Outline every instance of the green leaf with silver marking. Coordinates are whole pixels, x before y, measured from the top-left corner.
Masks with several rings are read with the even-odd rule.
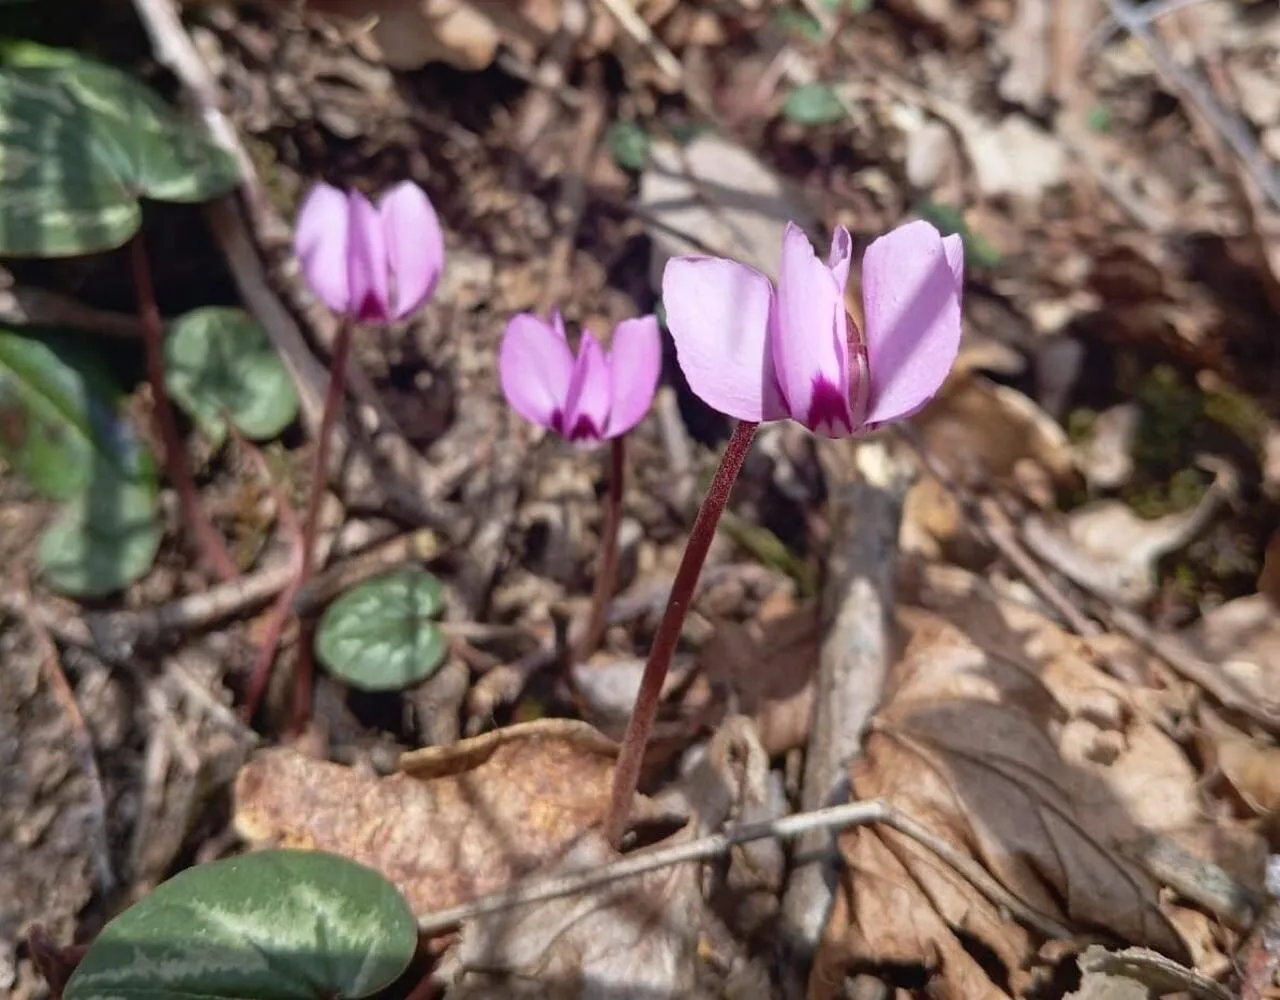
[[[0,255],[54,257],[98,252],[122,245],[140,226],[139,197],[178,202],[200,202],[231,191],[239,181],[235,160],[146,86],[120,70],[68,51],[9,41],[0,45]]]
[[[57,332],[31,333],[0,328],[0,456],[34,488],[55,500],[80,496],[105,479],[154,485],[156,474],[153,459],[120,411],[121,392],[100,355],[69,336]]]
[[[188,413],[214,445],[222,444],[227,432],[226,419],[230,419],[242,434],[256,441],[274,438],[298,417],[299,401],[289,373],[259,324],[242,309],[209,306],[184,314],[171,323],[165,342],[167,387],[173,399]]]
[[[251,997],[278,1000],[353,1000],[371,995],[396,980],[408,966],[417,945],[416,921],[395,885],[364,866],[330,853],[273,849],[220,860],[180,872],[107,924],[96,938],[66,985],[64,1000],[240,1000]]]
[[[160,546],[161,532],[157,516],[157,491],[154,483],[134,483],[106,477],[94,481],[87,492],[66,504],[40,539],[36,552],[37,568],[44,582],[56,591],[72,596],[92,598],[105,596],[123,589],[146,574],[152,566]]]
[[[430,676],[440,665],[448,649],[444,636],[433,619],[443,609],[442,586],[437,578],[424,570],[404,570],[375,578],[353,588],[329,605],[321,619],[317,633],[315,651],[327,670],[353,687],[370,691],[392,691],[406,688]]]

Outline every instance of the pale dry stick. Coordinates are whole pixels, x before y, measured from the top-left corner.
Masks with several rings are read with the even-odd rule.
[[[849,764],[861,751],[865,728],[880,700],[890,662],[889,629],[894,603],[895,558],[903,501],[914,476],[912,466],[883,439],[827,442],[821,454],[831,494],[833,537],[823,594],[824,640],[820,652],[800,803],[804,810],[814,810],[850,798]],[[835,892],[838,851],[830,832],[815,830],[802,837],[796,851],[806,859],[791,871],[783,898],[781,932],[794,968],[808,967],[827,923]]]
[[[433,937],[469,920],[531,904],[579,894],[601,886],[679,864],[702,861],[721,856],[735,846],[764,838],[792,839],[814,830],[831,830],[874,824],[884,825],[916,841],[965,878],[990,901],[1047,938],[1070,939],[1075,932],[1055,919],[1031,908],[992,877],[982,866],[899,810],[879,799],[840,805],[736,827],[731,830],[668,847],[639,852],[594,869],[554,877],[531,879],[464,904],[418,917],[419,932]]]
[[[373,577],[405,564],[428,562],[438,557],[443,550],[443,546],[437,534],[428,529],[421,529],[391,539],[365,552],[349,557],[307,580],[298,590],[292,601],[293,613],[300,617],[310,616],[341,593]]]
[[[1107,0],[1108,8],[1113,18],[1138,41],[1160,71],[1182,91],[1186,98],[1224,140],[1244,165],[1254,183],[1263,191],[1275,207],[1280,208],[1280,176],[1241,118],[1223,108],[1206,82],[1179,66],[1153,32],[1144,12],[1127,0]]]
[[[70,724],[73,744],[88,787],[91,830],[90,845],[101,892],[107,895],[116,887],[116,879],[110,858],[106,822],[106,801],[91,735],[74,693],[63,671],[57,647],[51,634],[39,615],[34,613],[34,601],[25,572],[20,568],[14,595],[17,599],[16,606],[36,644],[47,683]]]

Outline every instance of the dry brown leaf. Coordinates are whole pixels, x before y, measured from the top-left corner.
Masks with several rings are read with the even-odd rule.
[[[942,392],[917,419],[927,447],[956,477],[967,483],[987,485],[1015,480],[1019,464],[1030,461],[1042,467],[1055,483],[1066,484],[1076,476],[1070,444],[1062,428],[1029,397],[972,373],[948,381]]]
[[[1221,773],[1251,809],[1259,815],[1271,813],[1280,807],[1280,747],[1258,742],[1224,725],[1219,727],[1208,738],[1212,751],[1211,759]]]
[[[1280,706],[1280,672],[1275,668],[1280,659],[1280,610],[1262,593],[1227,602],[1206,612],[1200,620],[1181,634],[1194,651],[1208,662],[1216,664],[1235,686],[1248,692],[1259,705]]]
[[[279,748],[262,751],[241,770],[236,782],[234,826],[242,837],[256,845],[274,844],[331,851],[373,867],[398,885],[416,914],[427,914],[499,889],[560,854],[585,831],[600,823],[607,807],[613,763],[613,744],[587,725],[569,720],[543,720],[465,740],[453,745],[405,755],[401,773],[382,778]]]
[[[448,1000],[480,1000],[492,997],[562,1000],[658,1000],[688,996],[693,989],[699,917],[702,907],[697,866],[682,865],[604,886],[590,892],[486,918],[465,927],[457,958],[465,972],[447,995]],[[598,833],[590,832],[571,847],[561,862],[542,872],[549,876],[602,866],[618,858]]]
[[[686,864],[603,886],[590,892],[479,919],[466,925],[456,959],[463,971],[448,1000],[470,1000],[495,996],[566,1000],[654,1000],[689,996],[694,986],[695,957],[703,907],[699,866]],[[718,829],[731,814],[741,822],[757,821],[773,813],[767,800],[768,761],[751,720],[741,716],[727,718],[683,782],[681,797],[693,814],[685,828],[660,846],[668,846]],[[734,880],[734,868],[763,873],[774,907],[784,865],[779,843],[766,839],[733,852],[728,880],[743,899],[762,886],[760,879]],[[602,866],[618,857],[593,830],[539,874],[550,876]]]
[[[911,637],[906,652],[890,672],[883,706],[873,722],[863,757],[851,770],[859,798],[882,798],[958,848],[969,852],[1032,909],[1065,923],[1104,928],[1185,961],[1189,947],[1162,908],[1159,884],[1135,859],[1145,838],[1202,824],[1195,792],[1196,774],[1175,742],[1137,713],[1124,685],[1094,667],[1083,644],[1025,606],[996,598],[985,581],[959,570],[928,567],[922,575],[918,600],[932,610],[903,610],[899,621]],[[848,832],[840,841],[852,873],[846,928],[832,923],[831,938],[868,961],[920,963],[933,975],[942,994],[959,997],[1000,996],[999,984],[986,978],[954,936],[956,928],[985,945],[1001,961],[1016,992],[1032,947],[1026,933],[926,850],[893,831],[866,828]]]
[[[771,757],[806,744],[811,721],[814,678],[821,639],[819,633],[816,607],[802,608],[773,621],[743,625],[724,622],[700,652],[699,662],[711,680],[727,685],[736,698],[736,710],[752,717],[758,727],[762,743]]]

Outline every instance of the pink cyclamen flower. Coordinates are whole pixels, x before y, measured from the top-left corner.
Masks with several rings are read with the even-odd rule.
[[[435,210],[423,190],[407,180],[385,192],[376,207],[358,191],[347,193],[321,182],[310,191],[299,209],[294,246],[304,275],[315,294],[334,311],[361,322],[384,323],[404,318],[423,304],[434,291],[443,267],[444,253],[443,235]]]
[[[919,221],[906,224],[873,241],[863,256],[862,291],[866,329],[864,337],[845,310],[844,296],[853,244],[844,226],[836,229],[827,263],[820,260],[804,232],[793,222],[786,227],[777,287],[752,267],[725,259],[699,256],[673,258],[664,268],[663,298],[679,364],[693,392],[713,408],[745,422],[793,418],[821,436],[839,437],[912,415],[937,392],[955,360],[960,339],[963,245],[958,234],[944,238],[930,223]]]
[[[621,322],[615,330],[607,352],[590,332],[583,331],[576,357],[568,342],[558,310],[549,322],[529,313],[516,314],[508,323],[499,352],[499,374],[504,393],[513,409],[527,420],[554,431],[572,442],[593,443],[619,436],[639,423],[652,403],[661,370],[661,345],[658,321],[651,315]]]

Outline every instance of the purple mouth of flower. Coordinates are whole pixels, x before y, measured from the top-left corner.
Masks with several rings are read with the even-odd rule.
[[[563,411],[558,409],[553,412],[550,422],[551,429],[571,442],[588,440],[595,441],[600,439],[603,435],[602,429],[597,427],[593,420],[587,415],[579,415],[573,426],[566,430]]]
[[[811,431],[818,432],[824,429],[837,430],[843,427],[843,433],[851,433],[853,429],[849,412],[850,406],[849,401],[839,388],[824,376],[814,376],[810,408],[806,425]]]
[[[367,292],[361,302],[357,312],[357,318],[359,322],[380,322],[386,318],[384,309],[376,296],[371,292]]]

